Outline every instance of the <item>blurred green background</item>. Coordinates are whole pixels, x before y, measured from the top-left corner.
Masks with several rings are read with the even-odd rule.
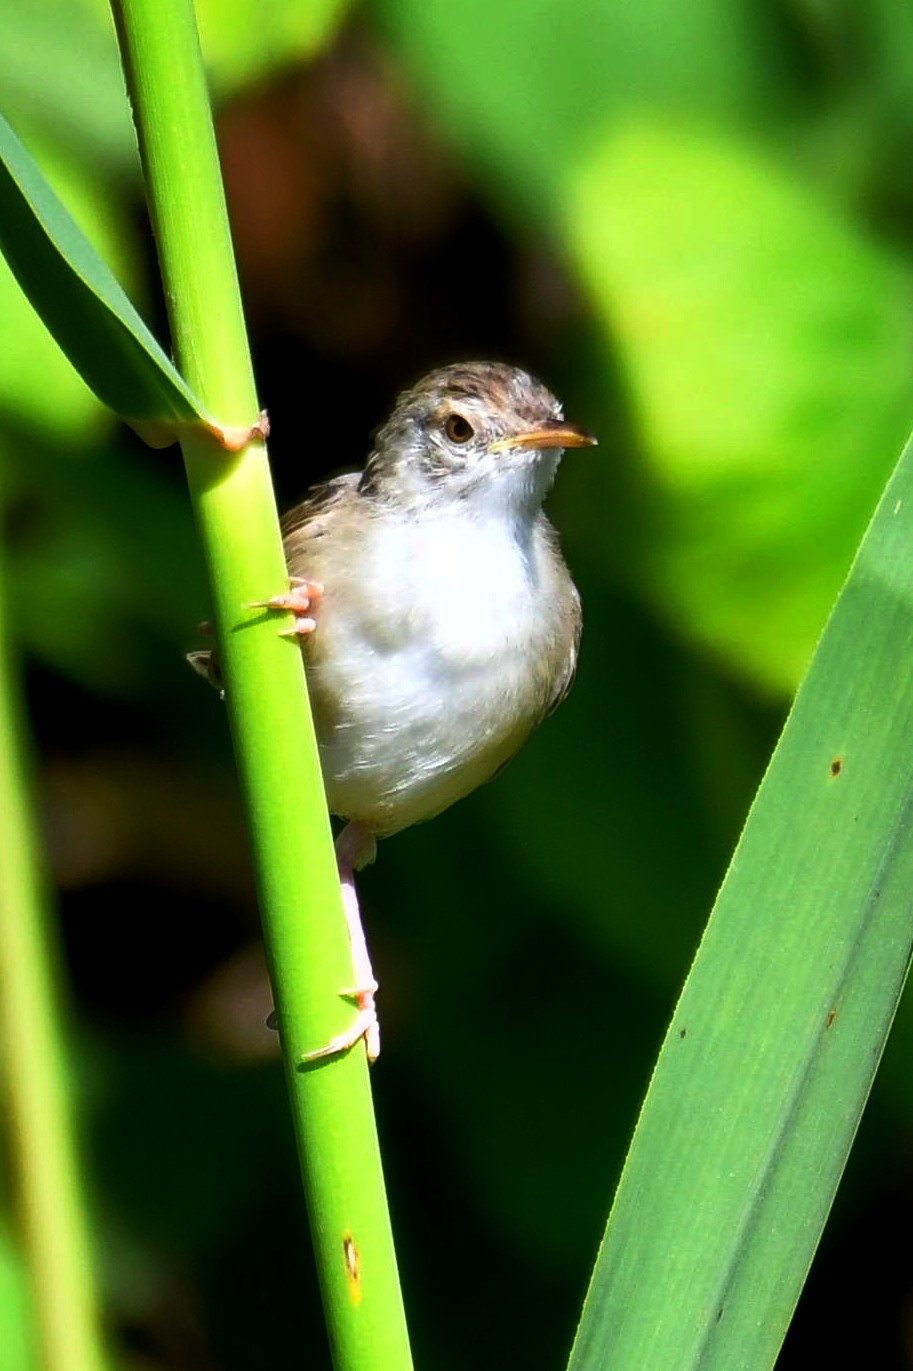
[[[550,507],[585,603],[584,641],[575,691],[501,778],[429,825],[391,839],[360,883],[381,993],[385,1049],[373,1076],[417,1364],[441,1370],[562,1366],[622,1157],[668,1016],[785,711],[913,414],[913,13],[895,0],[691,0],[462,0],[377,0],[363,4],[205,0],[200,9],[242,281],[282,506],[327,472],[360,463],[397,390],[446,360],[493,356],[527,365],[564,398],[567,415],[597,431],[600,448],[566,456]],[[0,263],[0,520],[36,735],[40,793],[72,987],[74,1046],[110,1326],[125,1365],[138,1371],[253,1371],[268,1365],[328,1366],[275,1042],[262,1025],[270,1004],[223,708],[182,663],[208,602],[176,449],[152,454],[100,409],[50,341]],[[110,18],[101,0],[0,0],[0,87],[4,110],[159,334],[164,317]],[[913,1019],[904,1006],[830,1228],[779,1365],[913,1367],[913,1267],[901,1241],[913,1216]],[[24,1294],[9,1180],[0,1177],[0,1371],[36,1371],[20,1327]]]

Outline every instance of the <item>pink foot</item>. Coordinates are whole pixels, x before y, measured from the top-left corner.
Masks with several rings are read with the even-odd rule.
[[[290,591],[261,602],[255,602],[249,607],[285,611],[290,610],[296,615],[292,627],[280,631],[280,636],[294,636],[311,634],[316,628],[316,620],[309,611],[316,609],[325,589],[321,583],[297,577],[289,577]]]
[[[300,1060],[302,1064],[308,1064],[341,1054],[352,1048],[364,1036],[369,1064],[376,1061],[380,1051],[379,1025],[374,1000],[374,989],[355,992],[345,991],[339,992],[345,997],[354,996],[359,1011],[350,1028],[330,1040],[325,1046],[303,1054]]]
[[[368,1061],[372,1064],[380,1054],[380,1032],[375,1000],[378,985],[373,973],[359,910],[353,872],[373,860],[376,850],[376,844],[373,835],[356,823],[349,823],[336,841],[336,853],[343,900],[350,940],[356,986],[339,992],[345,998],[353,1000],[358,1012],[352,1024],[323,1047],[303,1055],[301,1063],[309,1063],[340,1054],[349,1050],[364,1036]]]

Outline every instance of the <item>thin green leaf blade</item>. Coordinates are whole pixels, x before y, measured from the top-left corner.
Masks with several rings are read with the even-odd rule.
[[[570,1370],[763,1371],[775,1360],[829,1210],[877,1066],[909,963],[913,928],[913,672],[913,443],[890,481],[822,639],[748,820],[666,1038],[619,1186],[570,1361]]]
[[[77,371],[104,403],[140,430],[151,442],[171,441],[173,429],[189,424],[211,425],[212,421],[138,314],[120,285],[70,216],[9,124],[0,114],[0,247],[24,292]]]

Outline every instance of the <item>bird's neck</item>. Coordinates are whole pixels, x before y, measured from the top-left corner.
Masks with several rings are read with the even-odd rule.
[[[535,461],[520,467],[506,466],[500,471],[448,473],[431,477],[426,474],[397,472],[394,479],[383,479],[371,485],[362,484],[361,491],[381,509],[409,520],[428,520],[451,519],[475,523],[498,523],[524,543],[541,514],[543,503],[553,483],[560,453],[545,452]]]

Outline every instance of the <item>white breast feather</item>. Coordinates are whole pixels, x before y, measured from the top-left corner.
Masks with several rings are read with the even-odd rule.
[[[342,704],[332,734],[321,739],[321,755],[332,809],[345,816],[366,818],[371,807],[389,810],[389,829],[400,828],[436,812],[483,781],[505,758],[498,753],[523,721],[525,686],[541,640],[545,646],[549,588],[536,583],[541,569],[531,551],[532,566],[503,520],[450,519],[375,527],[373,544],[364,559],[366,582],[356,610],[349,604],[342,612],[327,595],[326,614],[332,613],[333,652],[320,668],[322,680],[314,683]]]

